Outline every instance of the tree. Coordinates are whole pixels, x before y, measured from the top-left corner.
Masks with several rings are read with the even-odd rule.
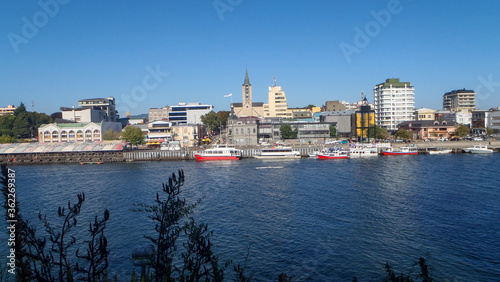
[[[17,107],[14,111],[13,115],[16,116],[22,113],[23,113],[27,112],[26,108],[23,102],[21,102],[19,107]]]
[[[332,125],[329,126],[330,133],[330,137],[336,138],[337,136],[337,134],[336,127]]]
[[[211,132],[216,132],[220,131],[220,126],[222,125],[226,125],[230,112],[228,111],[220,111],[216,113],[212,111],[200,117],[201,120],[203,124],[207,127],[208,127]]]
[[[297,129],[292,130],[291,126],[288,124],[281,124],[281,129],[280,127],[281,133],[281,135],[283,139],[293,139],[297,138],[298,133]]]
[[[118,140],[120,136],[120,133],[116,132],[111,129],[108,129],[103,135],[103,140]]]
[[[492,136],[490,135],[494,134],[494,130],[488,127],[486,129],[486,135],[488,136]]]
[[[387,139],[391,136],[390,135],[386,128],[382,128],[378,126],[375,126],[375,129],[374,136],[376,139],[383,140]],[[372,135],[371,137],[373,137]]]
[[[305,107],[308,108],[309,110],[313,110],[311,109],[317,106],[314,106],[316,105],[310,104],[307,106]]]
[[[456,130],[454,135],[456,136],[463,137],[467,136],[469,133],[469,128],[466,126],[462,124],[459,124]]]
[[[129,144],[135,145],[144,144],[145,138],[145,137],[140,128],[132,126],[127,126],[124,130],[121,135],[123,140],[124,140],[131,143]]]
[[[412,132],[401,128],[396,132],[395,136],[396,138],[400,138],[406,140],[411,140],[412,138]]]

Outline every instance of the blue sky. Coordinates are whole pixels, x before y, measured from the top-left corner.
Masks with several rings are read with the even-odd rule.
[[[267,91],[275,75],[278,83],[285,90],[290,107],[302,107],[310,104],[321,105],[328,100],[358,101],[362,90],[373,101],[372,91],[375,85],[393,77],[414,84],[416,107],[442,108],[442,94],[448,91],[463,88],[475,90],[478,94],[478,106],[484,109],[500,106],[500,37],[498,33],[500,29],[500,1],[421,1],[415,0],[333,1],[237,0],[129,1],[125,0],[95,1],[58,0],[25,1],[3,0],[0,5],[0,107],[24,102],[30,111],[33,100],[37,112],[54,113],[61,107],[76,105],[80,99],[112,96],[117,98],[121,116],[128,110],[132,115],[146,113],[149,108],[188,102],[198,102],[215,105],[215,110],[229,110],[230,99],[222,96],[233,93],[233,102],[241,102],[241,87],[247,67],[253,88],[254,102],[267,102]]]

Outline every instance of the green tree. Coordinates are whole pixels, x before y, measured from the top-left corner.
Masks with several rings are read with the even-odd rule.
[[[401,128],[396,132],[395,136],[396,138],[400,138],[406,140],[411,140],[412,138],[412,132]]]
[[[280,127],[281,133],[281,135],[283,139],[293,139],[297,138],[298,133],[297,129],[292,130],[291,126],[288,124],[281,124],[281,129]]]
[[[200,117],[201,120],[204,125],[212,132],[216,132],[220,131],[220,126],[222,125],[226,125],[230,112],[228,111],[222,111],[216,112],[212,111]]]
[[[13,143],[15,142],[15,138],[8,135],[4,135],[0,136],[0,144],[9,143]]]
[[[30,126],[32,122],[31,116],[26,112],[22,112],[17,115],[13,124],[12,131],[14,137],[17,138],[29,138],[30,136],[31,131],[30,130]]]
[[[469,129],[468,127],[462,124],[459,124],[455,132],[454,136],[464,137],[468,135],[470,130]]]
[[[314,106],[316,105],[310,104],[307,106],[305,107],[308,108],[309,110],[313,110],[311,109],[317,106]]]
[[[120,133],[112,130],[113,129],[108,129],[103,135],[103,139],[106,140],[118,140],[120,136]]]
[[[145,137],[140,128],[132,126],[127,126],[124,130],[121,135],[123,140],[124,140],[131,143],[129,144],[135,145],[144,144],[145,138]]]
[[[330,133],[330,137],[337,138],[337,134],[336,127],[334,125],[330,125],[329,127]]]
[[[391,136],[386,128],[382,128],[378,126],[375,126],[375,138],[381,140],[385,140],[389,138]]]
[[[22,113],[23,113],[27,112],[26,108],[23,102],[21,102],[19,107],[17,107],[14,111],[14,116],[16,116]]]
[[[490,135],[494,134],[494,130],[488,127],[486,129],[486,135],[488,136],[492,136]]]
[[[15,116],[11,115],[0,116],[0,136],[13,136],[12,128],[15,120]]]

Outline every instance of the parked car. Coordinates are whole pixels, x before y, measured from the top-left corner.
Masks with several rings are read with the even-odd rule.
[[[338,140],[326,140],[325,143],[325,145],[336,144],[340,143],[339,142]]]
[[[484,139],[480,137],[475,137],[471,140],[474,141],[484,141]]]

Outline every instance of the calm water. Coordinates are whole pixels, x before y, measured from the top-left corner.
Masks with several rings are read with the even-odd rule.
[[[384,265],[387,261],[398,271],[407,272],[418,257],[427,255],[435,277],[440,281],[497,281],[500,276],[500,201],[499,179],[500,154],[482,155],[459,154],[439,156],[428,155],[323,161],[310,159],[283,161],[244,160],[237,162],[197,162],[191,161],[111,164],[82,166],[76,165],[16,166],[17,194],[24,216],[36,222],[39,209],[53,219],[57,211],[55,207],[76,199],[76,193],[85,191],[86,199],[80,221],[83,232],[96,213],[101,217],[105,208],[109,209],[111,217],[107,231],[110,251],[110,273],[117,273],[121,280],[129,280],[132,269],[131,252],[134,246],[148,243],[142,236],[154,229],[144,213],[131,212],[134,203],[150,203],[172,172],[183,169],[187,177],[183,195],[189,200],[204,198],[194,215],[198,221],[207,223],[214,232],[213,242],[222,261],[231,260],[242,265],[250,247],[247,274],[254,272],[255,281],[273,281],[283,271],[295,277],[295,281],[349,281],[356,275],[360,281],[378,281],[385,276]],[[267,165],[285,167],[281,169],[255,169]],[[225,276],[233,279],[232,265]]]

